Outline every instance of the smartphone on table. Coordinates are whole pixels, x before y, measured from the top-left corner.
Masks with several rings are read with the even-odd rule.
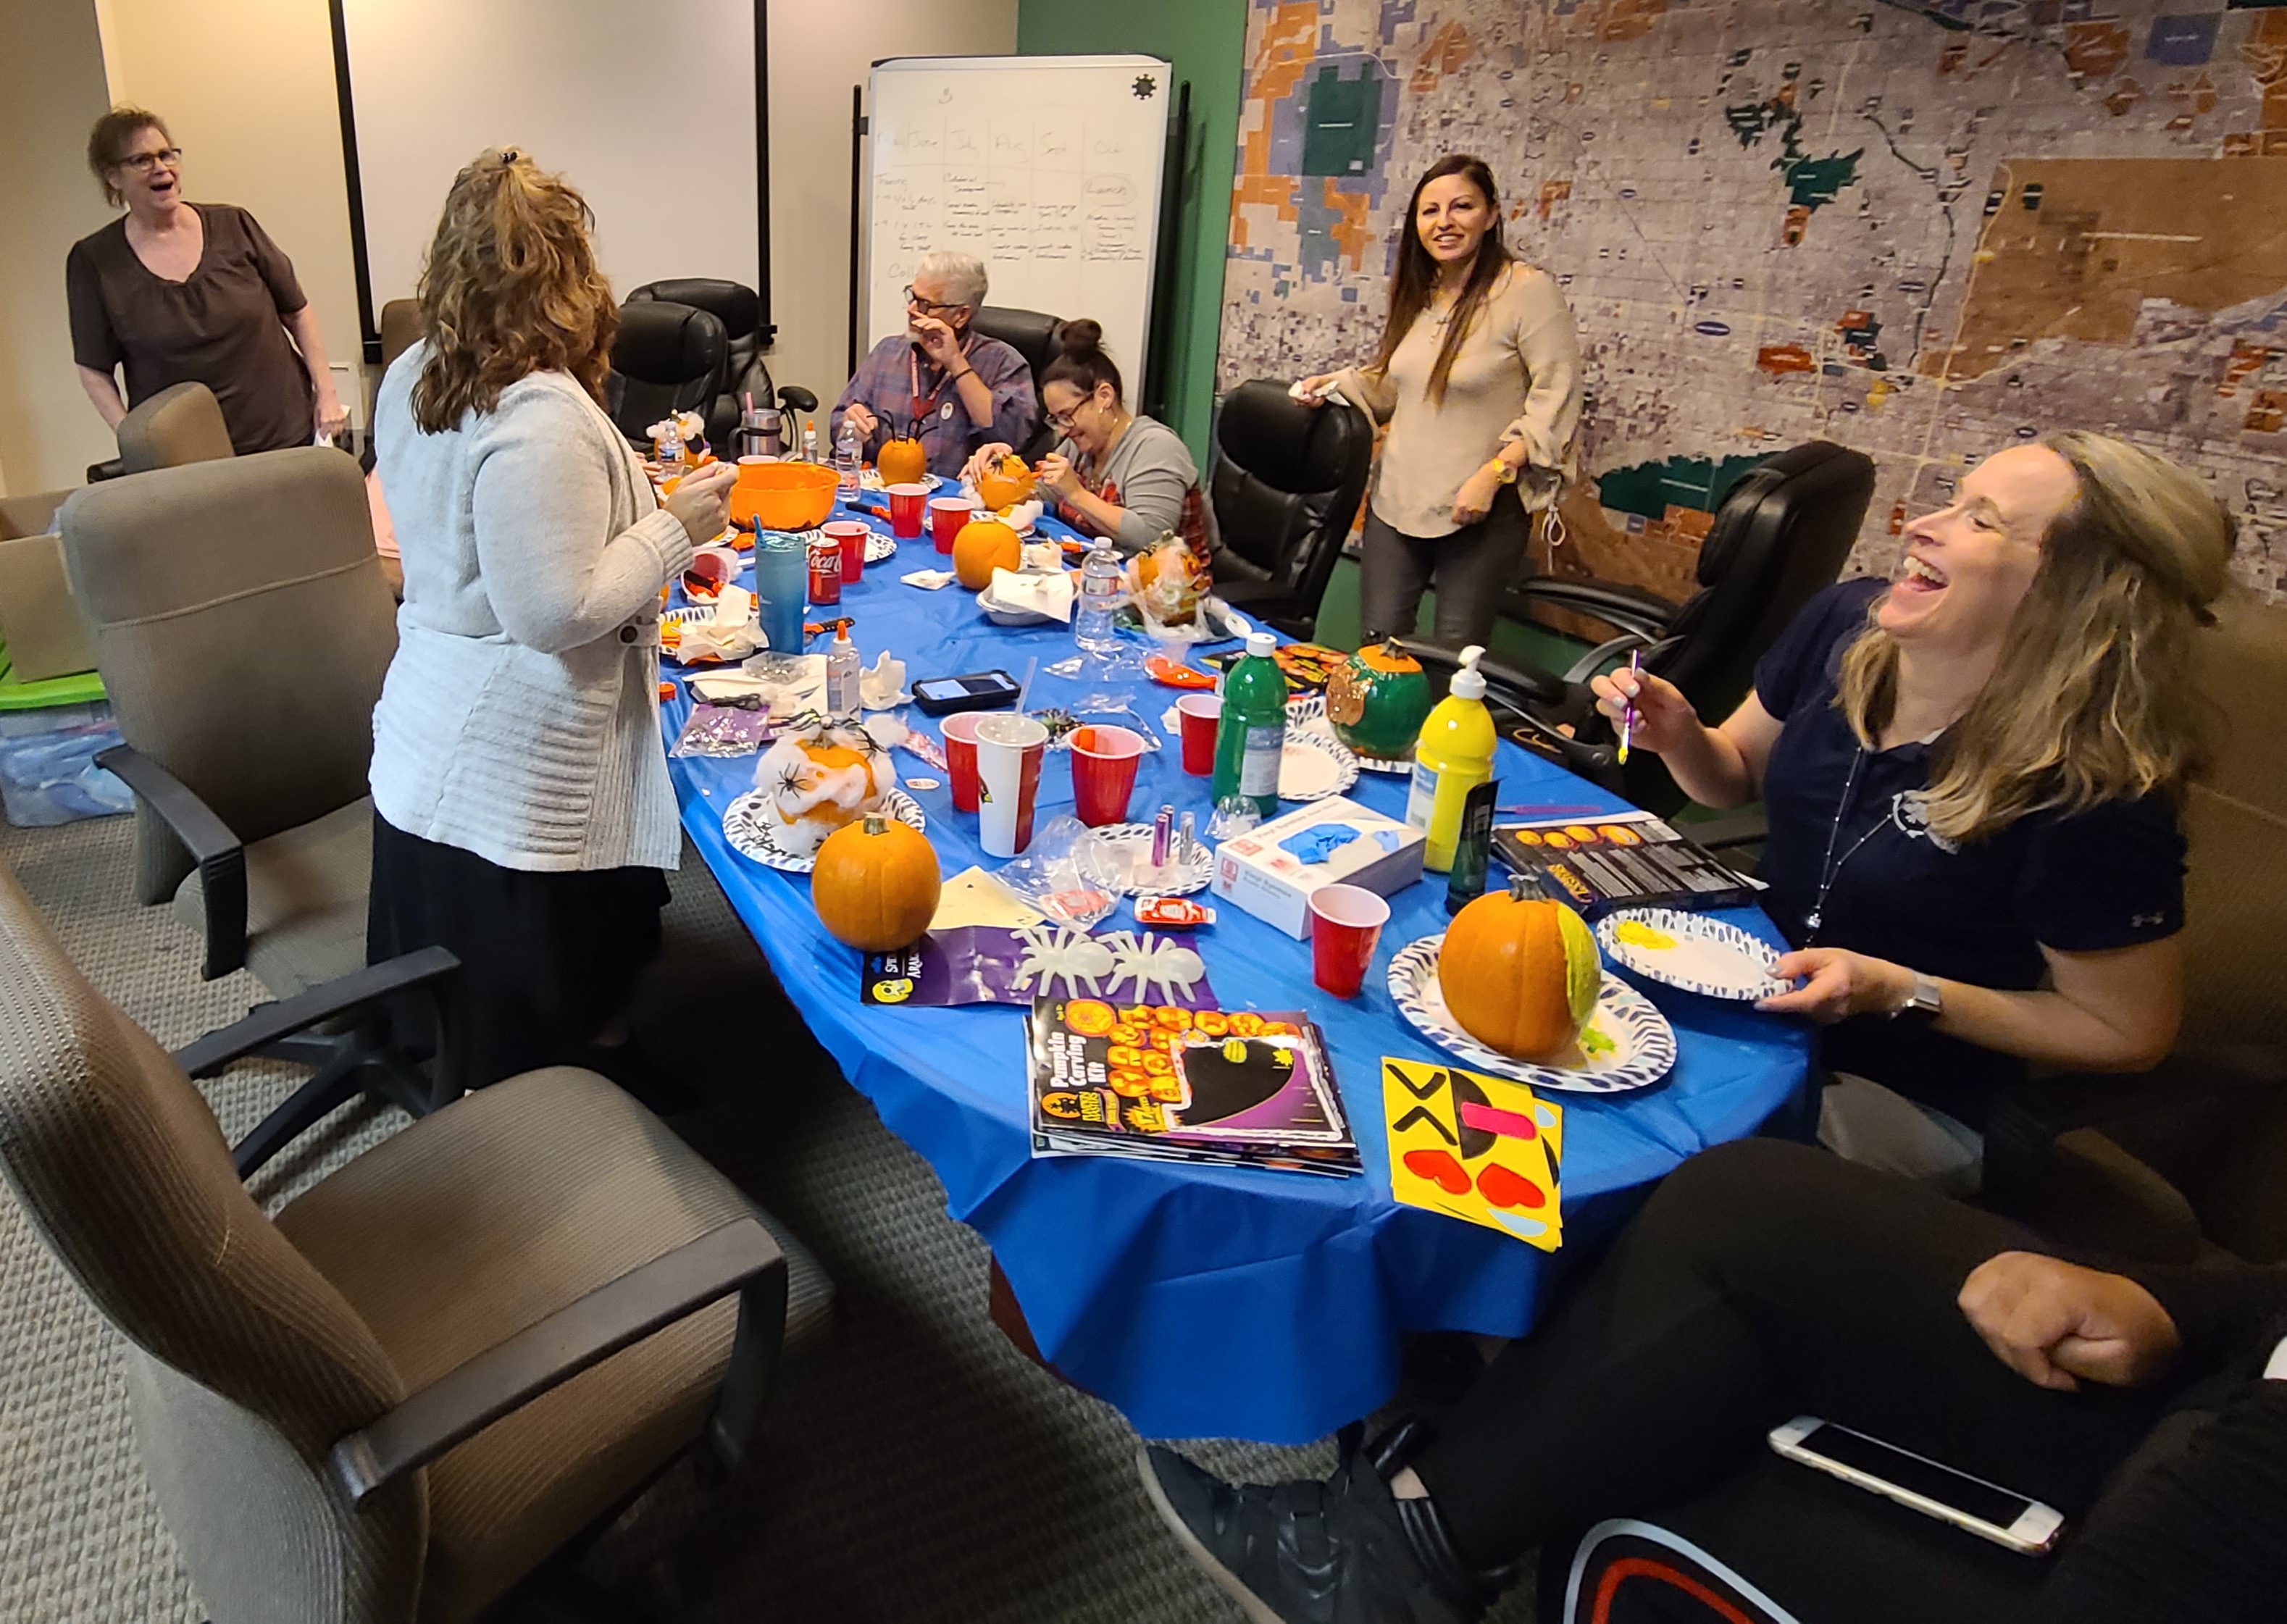
[[[1770,1447],[1783,1457],[1822,1471],[2022,1554],[2038,1555],[2053,1550],[2064,1520],[2059,1511],[2030,1497],[1819,1418],[1801,1415],[1769,1433]]]
[[[922,679],[914,683],[913,691],[917,706],[928,715],[939,716],[966,710],[998,708],[1016,703],[1020,693],[1019,685],[1005,670],[993,670]]]

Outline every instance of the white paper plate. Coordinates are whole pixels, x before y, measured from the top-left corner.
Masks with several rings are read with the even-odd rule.
[[[659,619],[662,627],[671,624],[681,626],[710,620],[715,613],[713,604],[664,610]],[[662,641],[660,652],[663,660],[695,669],[736,669],[740,661],[735,660],[685,661],[677,650],[668,648]]]
[[[1417,941],[1393,957],[1387,978],[1390,993],[1402,1015],[1416,1030],[1469,1068],[1523,1081],[1539,1089],[1609,1095],[1658,1083],[1674,1066],[1676,1058],[1674,1034],[1666,1017],[1640,993],[1615,977],[1606,976],[1582,1036],[1587,1064],[1576,1069],[1513,1060],[1476,1042],[1455,1021],[1445,1005],[1436,972],[1443,933]]]
[[[1653,907],[1617,910],[1600,918],[1594,930],[1604,957],[1646,978],[1713,998],[1748,1002],[1791,991],[1792,986],[1773,974],[1779,955],[1769,943],[1729,922],[1683,910]]]
[[[868,566],[884,562],[895,557],[899,544],[896,537],[882,532],[873,531],[869,535],[863,557]]]
[[[1004,606],[991,596],[991,588],[977,592],[976,600],[978,608],[996,625],[1012,628],[1063,623],[1046,614],[1033,610]]]
[[[1212,880],[1214,860],[1212,844],[1199,839],[1191,863],[1180,868],[1171,865],[1165,880],[1130,883],[1122,888],[1121,895],[1189,895],[1205,889]],[[1153,826],[1138,822],[1103,826],[1093,831],[1098,839],[1125,847],[1138,846],[1137,861],[1148,863]]]
[[[1278,786],[1279,799],[1298,802],[1312,802],[1341,793],[1356,784],[1359,768],[1358,759],[1330,734],[1310,727],[1290,728],[1286,735]]]
[[[869,467],[861,471],[860,489],[878,493],[887,487],[877,469]],[[929,492],[933,493],[941,488],[946,482],[944,477],[926,472],[918,482]]]
[[[815,868],[815,856],[795,856],[781,850],[774,840],[775,822],[764,809],[764,791],[754,790],[735,799],[724,812],[723,828],[727,841],[739,854],[772,868],[789,873],[808,874]],[[882,810],[917,830],[926,832],[926,819],[920,806],[901,789],[890,788],[883,796]]]

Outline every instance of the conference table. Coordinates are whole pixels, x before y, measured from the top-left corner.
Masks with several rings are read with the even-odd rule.
[[[1808,1078],[1809,1033],[1799,1024],[1651,983],[1640,984],[1674,1026],[1679,1058],[1662,1083],[1628,1095],[1563,1094],[1563,1246],[1547,1254],[1508,1235],[1392,1200],[1382,1129],[1381,1058],[1451,1063],[1404,1021],[1386,986],[1390,956],[1446,925],[1444,875],[1431,875],[1399,892],[1360,996],[1341,1002],[1312,986],[1309,947],[1223,901],[1194,941],[1224,1009],[1309,1010],[1320,1026],[1365,1167],[1339,1179],[1273,1168],[1193,1167],[1105,1156],[1032,1156],[1021,1010],[1012,1007],[908,1008],[860,1003],[860,954],[827,936],[812,911],[808,877],[773,870],[733,852],[721,827],[725,807],[752,787],[756,757],[671,757],[683,826],[812,1033],[891,1129],[928,1161],[946,1190],[949,1213],[985,1237],[1040,1359],[1070,1382],[1113,1404],[1144,1436],[1305,1443],[1369,1414],[1392,1395],[1407,1334],[1450,1329],[1514,1336],[1529,1332],[1555,1286],[1600,1250],[1659,1178],[1699,1149],[1767,1129],[1795,1130]],[[950,565],[922,535],[843,588],[839,607],[812,607],[812,619],[844,614],[867,664],[886,646],[918,678],[1001,668],[1019,677],[1037,660],[1031,707],[1070,705],[1108,686],[1096,677],[1056,677],[1044,669],[1075,652],[1067,626],[1006,629],[986,621],[970,590],[901,585],[901,574]],[[1165,747],[1144,758],[1130,815],[1145,819],[1164,802],[1208,819],[1207,780],[1182,772],[1178,743],[1159,726],[1176,693],[1137,674],[1120,688]],[[1497,767],[1504,803],[1625,804],[1545,760],[1504,742]],[[942,786],[914,791],[944,875],[997,866]],[[1041,775],[1039,822],[1072,808],[1068,755],[1051,753]],[[1371,809],[1402,817],[1405,779],[1365,772],[1348,794]],[[680,685],[662,709],[666,738],[677,739],[692,702]],[[1777,943],[1761,910],[1741,907],[1724,915]],[[946,778],[898,749],[900,777]],[[767,1041],[756,1048],[756,1086],[771,1086]],[[860,508],[843,511],[888,534],[885,518]],[[912,725],[934,735],[935,724],[909,709]],[[1104,928],[1132,923],[1124,905]],[[1044,519],[1042,535],[1074,534]]]

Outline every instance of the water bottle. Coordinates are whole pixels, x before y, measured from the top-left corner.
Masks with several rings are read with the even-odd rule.
[[[1119,639],[1114,618],[1127,598],[1121,558],[1107,538],[1097,538],[1083,558],[1078,598],[1073,619],[1074,638],[1079,647],[1090,654],[1106,654],[1117,648]]]
[[[831,720],[855,722],[861,717],[859,653],[850,638],[847,622],[839,627],[827,655],[826,686],[827,712]]]
[[[760,627],[772,655],[798,656],[804,651],[804,638],[803,629],[808,582],[807,556],[800,537],[783,532],[760,531],[755,551],[755,587]]]
[[[823,460],[819,454],[819,445],[818,432],[814,420],[804,422],[802,434],[803,461],[812,463],[820,463]]]
[[[862,437],[846,415],[835,438],[834,458],[839,489],[845,498],[858,492],[860,482]]]

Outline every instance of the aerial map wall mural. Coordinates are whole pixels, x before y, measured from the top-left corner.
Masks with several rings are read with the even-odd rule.
[[[1968,462],[2049,427],[2103,426],[2200,467],[2241,520],[2240,575],[2274,599],[2287,587],[2287,9],[2096,0],[1740,0],[1711,4],[1673,0],[1252,0],[1219,372],[1223,388],[1252,376],[1295,376],[1366,355],[1380,325],[1397,219],[1419,171],[1449,150],[1484,155],[1505,187],[1510,244],[1560,277],[1589,356],[1582,486],[1565,503],[1580,568],[1681,593],[1720,493],[1753,459],[1812,437],[1840,440],[1876,458],[1879,480],[1854,568],[1887,570],[1907,513],[1943,503]]]

